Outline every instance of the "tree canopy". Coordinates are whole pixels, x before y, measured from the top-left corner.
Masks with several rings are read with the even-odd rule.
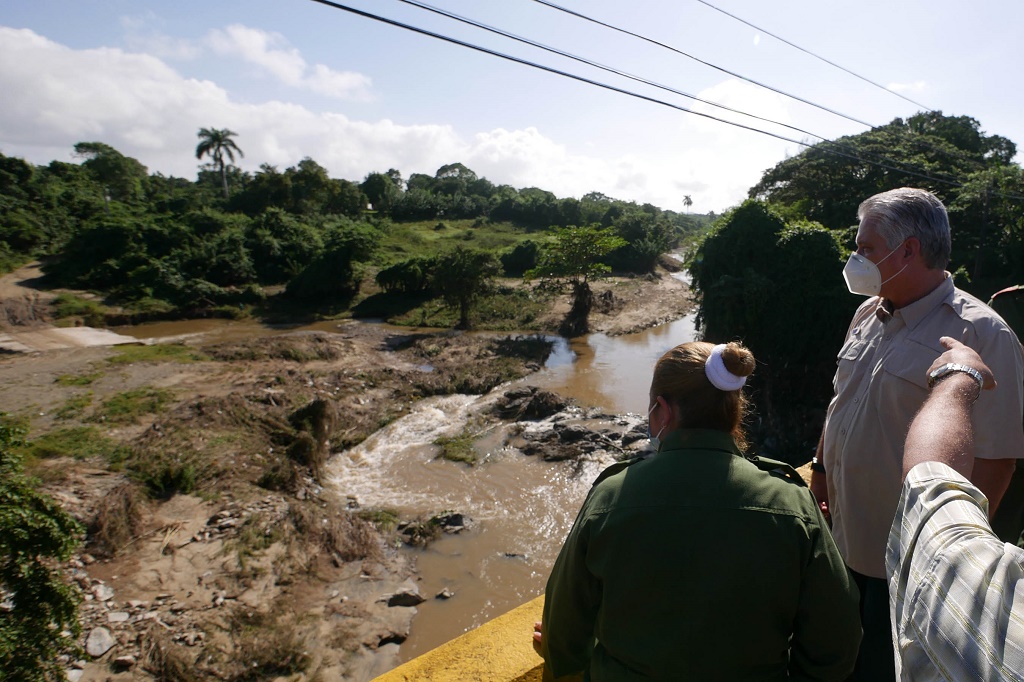
[[[238,134],[228,129],[201,128],[198,133],[200,141],[196,148],[196,158],[201,160],[203,156],[209,156],[220,172],[222,177],[224,198],[228,199],[228,184],[226,170],[225,155],[233,164],[236,152],[241,158],[245,156],[232,138]]]

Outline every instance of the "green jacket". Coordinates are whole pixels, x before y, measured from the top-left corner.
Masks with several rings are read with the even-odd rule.
[[[844,680],[853,668],[861,636],[857,592],[810,491],[792,468],[779,462],[744,458],[728,434],[706,430],[681,430],[666,436],[658,455],[612,468],[598,479],[584,503],[553,568],[546,590],[542,644],[547,679],[584,675],[591,680]]]

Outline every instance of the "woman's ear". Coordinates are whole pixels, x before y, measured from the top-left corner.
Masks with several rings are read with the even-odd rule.
[[[659,407],[658,411],[662,418],[662,426],[669,430],[673,430],[678,423],[678,415],[677,410],[674,404],[667,401],[664,397],[659,395],[656,399]]]

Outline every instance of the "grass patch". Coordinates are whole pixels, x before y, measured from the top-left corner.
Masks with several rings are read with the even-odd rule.
[[[412,255],[427,256],[450,250],[456,246],[469,243],[477,249],[499,251],[510,248],[531,237],[529,232],[508,222],[492,222],[475,219],[443,220],[444,228],[438,229],[439,221],[430,220],[396,223],[392,223],[386,228],[384,237],[379,244],[381,248],[377,260],[381,266],[387,266],[408,258]]]
[[[148,494],[155,499],[169,499],[176,494],[187,494],[197,492],[216,478],[219,472],[199,454],[193,451],[173,452],[162,450],[136,450],[125,460],[125,465],[132,478],[142,485]]]
[[[367,509],[361,510],[356,513],[357,517],[374,525],[380,531],[386,533],[391,531],[397,526],[400,519],[398,512],[392,509],[381,508],[379,509]]]
[[[280,524],[268,518],[262,514],[255,514],[247,518],[239,530],[239,534],[235,540],[231,541],[226,549],[232,550],[236,553],[240,567],[244,568],[249,559],[256,556],[283,538],[284,534]]]
[[[117,354],[107,360],[112,364],[129,364],[137,362],[168,362],[189,363],[208,360],[208,356],[183,344],[169,344],[137,345],[133,344],[114,347]]]
[[[58,320],[81,320],[84,325],[96,327],[104,325],[107,311],[106,307],[95,301],[82,298],[72,294],[64,293],[57,296],[53,301],[55,315]]]
[[[60,419],[72,419],[80,417],[84,412],[92,403],[93,393],[90,391],[82,394],[69,397],[62,406],[55,411],[55,416]]]
[[[90,385],[105,374],[102,372],[93,372],[84,374],[64,374],[59,376],[55,379],[55,383],[63,386],[72,387]]]
[[[63,457],[78,459],[101,457],[110,462],[119,462],[124,456],[122,447],[115,441],[103,435],[95,426],[77,426],[49,432],[21,446],[22,453],[27,459],[36,458],[41,459]]]
[[[156,414],[164,410],[166,406],[173,398],[173,393],[167,389],[141,388],[116,394],[103,402],[93,419],[116,423],[135,423],[141,416],[149,414]]]
[[[443,436],[435,440],[434,444],[440,447],[440,451],[438,457],[449,461],[466,463],[472,465],[477,462],[477,456],[473,446],[474,436],[465,429],[460,434],[450,437]]]

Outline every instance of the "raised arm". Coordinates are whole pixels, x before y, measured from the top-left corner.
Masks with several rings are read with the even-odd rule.
[[[904,451],[903,474],[904,478],[915,465],[925,461],[937,461],[948,465],[967,478],[971,478],[974,469],[972,409],[982,390],[974,376],[962,371],[950,371],[936,382],[924,404],[912,422],[908,434]],[[981,373],[985,390],[994,388],[996,383],[991,371],[974,350],[949,337],[943,337],[940,341],[947,350],[931,365],[930,372],[948,364],[967,366]]]

